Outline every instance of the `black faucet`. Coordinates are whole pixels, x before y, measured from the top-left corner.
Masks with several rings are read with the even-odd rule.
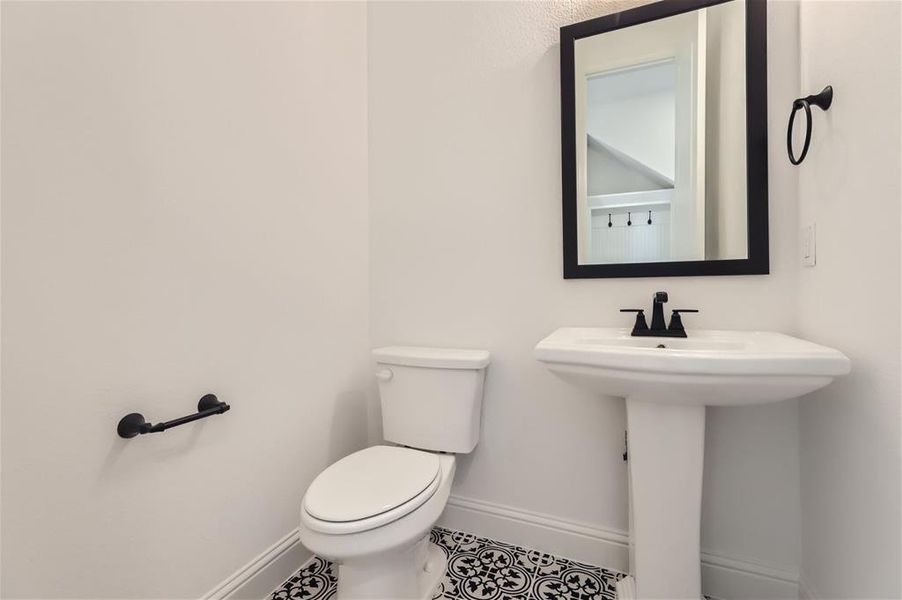
[[[666,327],[663,310],[664,304],[668,302],[669,298],[667,292],[661,291],[655,293],[653,300],[653,308],[652,321],[650,331],[653,332],[659,332],[666,331]]]
[[[630,336],[637,337],[678,337],[685,338],[687,335],[680,316],[681,313],[698,313],[698,309],[673,309],[669,327],[665,324],[664,311],[663,305],[669,300],[667,292],[655,292],[653,299],[653,309],[651,328],[647,323],[645,318],[644,309],[621,309],[621,312],[637,312],[636,320]]]

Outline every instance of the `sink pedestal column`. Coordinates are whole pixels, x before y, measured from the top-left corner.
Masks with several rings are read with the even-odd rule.
[[[700,547],[700,525],[704,440],[705,406],[656,403],[629,397],[626,402],[628,427],[631,522],[631,570],[635,579],[635,592],[638,599],[697,600],[701,598]]]

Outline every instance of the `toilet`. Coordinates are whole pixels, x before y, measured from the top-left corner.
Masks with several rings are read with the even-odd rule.
[[[394,346],[373,349],[382,410],[384,440],[396,445],[378,445],[356,452],[332,464],[316,477],[307,490],[302,501],[299,533],[302,544],[315,554],[337,564],[337,600],[429,600],[444,574],[447,560],[442,550],[429,542],[429,534],[447,503],[456,467],[455,454],[472,452],[479,439],[484,376],[491,357],[487,351]]]

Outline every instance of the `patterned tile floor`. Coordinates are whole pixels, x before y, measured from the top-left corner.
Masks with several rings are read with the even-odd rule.
[[[556,557],[549,554],[480,537],[471,534],[436,527],[431,534],[431,541],[443,549],[448,558],[448,569],[441,585],[433,599],[458,600],[607,600],[615,598],[615,583],[623,574],[598,567]],[[314,557],[294,576],[272,594],[270,600],[320,600],[333,599],[335,594],[336,574],[330,562]]]

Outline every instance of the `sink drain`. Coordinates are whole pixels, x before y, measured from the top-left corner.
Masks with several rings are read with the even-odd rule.
[[[666,345],[662,344],[660,344],[656,346],[658,347],[656,348],[662,349],[666,349]]]

